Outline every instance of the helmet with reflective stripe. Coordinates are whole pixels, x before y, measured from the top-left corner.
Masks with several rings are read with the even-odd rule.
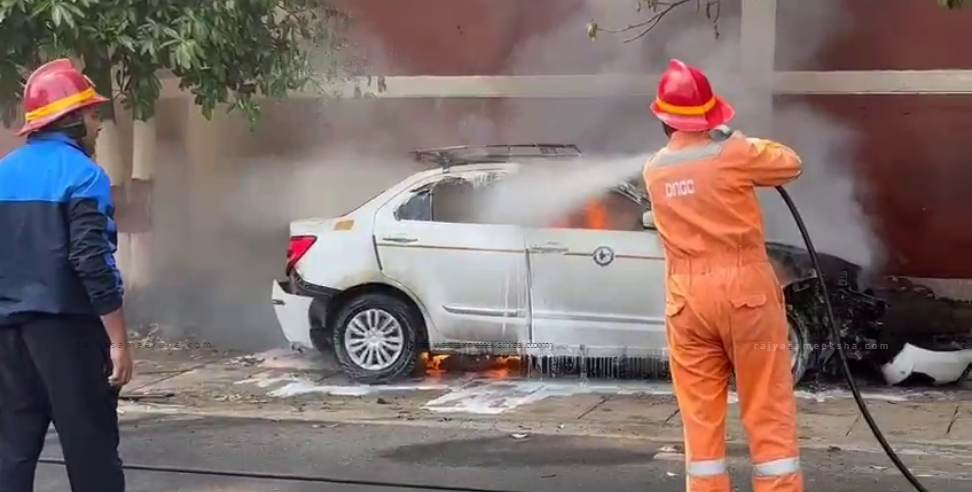
[[[22,136],[41,129],[51,124],[70,113],[88,107],[102,104],[110,100],[97,93],[91,80],[78,70],[69,59],[58,59],[42,65],[31,74],[27,81],[24,93],[24,106],[25,124],[17,134]]]
[[[727,123],[734,117],[735,111],[733,107],[714,93],[707,77],[703,72],[676,59],[672,59],[659,84],[657,97],[651,106],[652,112],[662,121],[676,130],[689,131],[709,131]]]

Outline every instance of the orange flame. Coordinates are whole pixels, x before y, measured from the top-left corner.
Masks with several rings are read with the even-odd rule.
[[[444,364],[449,355],[439,355],[431,356],[426,352],[421,353],[421,360],[425,368],[427,373],[441,373],[445,371]]]
[[[495,379],[506,379],[517,375],[520,368],[521,360],[519,356],[506,356],[490,357],[486,360],[477,362],[472,365],[464,367],[462,357],[454,359],[449,355],[434,355],[424,352],[421,356],[421,361],[427,375],[439,376],[452,371],[476,371],[486,378]]]
[[[483,374],[490,379],[507,379],[518,374],[521,362],[521,358],[517,356],[504,356],[494,358],[491,362],[490,367]]]
[[[606,230],[611,229],[609,214],[606,205],[597,199],[593,199],[585,203],[584,207],[553,223],[550,227],[565,228],[576,228],[596,230]]]
[[[584,211],[586,228],[591,229],[596,229],[600,230],[609,229],[609,222],[607,209],[605,205],[596,200],[592,200],[586,204]]]

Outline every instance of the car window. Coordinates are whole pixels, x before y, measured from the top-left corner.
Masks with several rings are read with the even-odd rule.
[[[413,195],[395,211],[395,216],[396,220],[422,221],[430,221],[432,217],[431,206],[431,186],[426,186],[413,191]]]
[[[473,172],[447,177],[434,183],[425,185],[412,191],[412,195],[395,211],[396,220],[427,221],[457,223],[481,223],[479,209],[483,199],[483,193],[488,187],[502,178],[505,174],[498,172]]]
[[[563,228],[598,230],[639,231],[645,230],[642,224],[642,215],[648,208],[647,201],[637,201],[620,189],[614,189],[598,195],[578,205],[556,220],[549,226]]]

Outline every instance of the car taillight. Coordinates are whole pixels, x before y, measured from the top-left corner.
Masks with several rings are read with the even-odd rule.
[[[286,273],[288,276],[296,264],[306,253],[315,242],[317,238],[314,236],[291,236],[287,254],[287,260]]]

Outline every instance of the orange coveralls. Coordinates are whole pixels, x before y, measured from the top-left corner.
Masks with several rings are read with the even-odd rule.
[[[690,492],[729,492],[731,487],[725,459],[727,400],[730,377],[734,374],[753,465],[754,492],[803,492],[803,479],[800,471],[796,412],[783,293],[766,251],[763,221],[755,187],[783,185],[801,174],[801,160],[791,149],[772,141],[744,137],[738,133],[723,141],[714,141],[708,133],[675,132],[667,146],[649,160],[643,173],[652,202],[653,216],[666,251],[667,275],[666,318],[673,380],[684,427],[687,487]]]

